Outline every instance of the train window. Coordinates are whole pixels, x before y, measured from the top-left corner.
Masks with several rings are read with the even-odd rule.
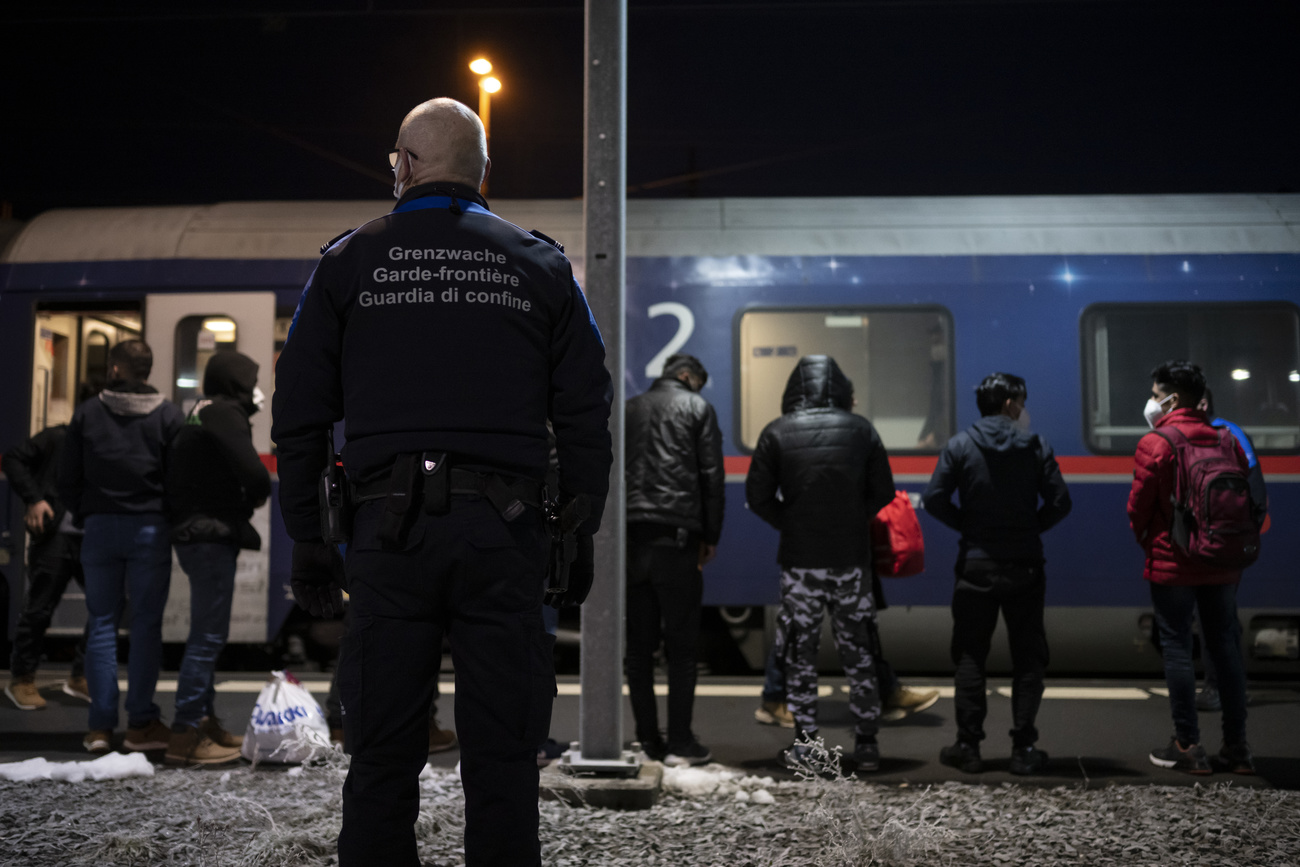
[[[781,414],[781,402],[787,379],[800,357],[811,354],[830,354],[854,384],[856,404],[853,411],[870,419],[890,452],[937,452],[953,434],[952,314],[941,308],[862,308],[751,309],[741,312],[736,325],[737,376],[736,435],[741,448],[752,451],[764,426]]]
[[[225,315],[196,315],[182,318],[176,325],[174,341],[174,362],[175,380],[173,394],[173,400],[187,415],[202,394],[202,379],[207,363],[216,352],[236,350],[237,343],[237,331],[235,322]]]
[[[1149,430],[1141,414],[1150,390],[1150,370],[1168,359],[1187,359],[1202,366],[1211,390],[1216,414],[1242,426],[1260,452],[1293,452],[1300,448],[1300,309],[1289,303],[1242,304],[1096,305],[1085,310],[1082,321],[1086,437],[1090,448],[1099,453],[1132,454],[1140,437]]]

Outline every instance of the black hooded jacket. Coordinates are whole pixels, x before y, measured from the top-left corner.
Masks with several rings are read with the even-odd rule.
[[[661,377],[644,393],[626,402],[625,416],[627,521],[661,524],[699,532],[704,543],[712,546],[719,541],[723,518],[725,478],[721,437],[714,407],[676,378]]]
[[[870,421],[851,412],[853,386],[829,356],[804,356],[788,380],[782,403],[783,415],[766,426],[757,443],[746,482],[748,508],[781,532],[778,560],[786,568],[869,568],[871,557],[870,521],[894,496],[894,483],[885,448]]]
[[[253,398],[259,365],[250,358],[232,350],[214,353],[206,366],[203,387],[205,397],[196,404],[173,443],[168,466],[167,487],[173,525],[172,537],[177,543],[226,542],[255,550],[260,548],[260,538],[249,522],[254,509],[268,498],[271,488],[269,474],[253,445],[249,417],[257,410]]]
[[[952,437],[943,450],[923,499],[926,512],[961,533],[959,557],[1011,562],[1043,563],[1040,535],[1064,518],[1071,509],[1071,499],[1050,446],[1036,434],[1020,430],[1010,418],[1001,414],[983,417],[969,429]],[[954,491],[960,493],[960,508],[951,501]]]
[[[184,421],[179,409],[146,383],[114,380],[97,396],[79,404],[68,427],[56,485],[63,503],[79,525],[87,514],[132,514],[165,513],[166,507],[164,492],[165,466],[169,445]]]
[[[47,522],[45,530],[34,538],[38,540],[47,539],[58,531],[66,511],[58,494],[57,482],[68,425],[57,425],[45,429],[3,454],[0,465],[13,490],[27,507],[45,500],[54,512],[53,518]]]

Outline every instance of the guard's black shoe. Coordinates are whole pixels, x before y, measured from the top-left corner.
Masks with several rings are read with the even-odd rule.
[[[852,758],[856,765],[857,771],[872,772],[879,770],[880,764],[880,756],[878,744],[874,737],[870,738],[856,737],[855,746]]]
[[[1222,710],[1222,706],[1220,696],[1217,688],[1211,686],[1207,686],[1198,692],[1195,699],[1195,706],[1198,711],[1209,712],[1218,712]]]
[[[1256,773],[1249,744],[1244,741],[1238,744],[1224,744],[1219,752],[1219,757],[1227,766],[1227,770],[1235,774],[1252,775]]]
[[[707,764],[712,758],[711,751],[694,738],[690,743],[670,746],[663,760],[664,764],[682,766],[693,766]]]
[[[941,748],[940,759],[942,764],[957,768],[965,773],[973,774],[982,772],[983,766],[978,745],[958,741],[955,744]]]
[[[1166,747],[1156,749],[1150,752],[1149,758],[1152,764],[1163,768],[1175,770],[1197,775],[1207,775],[1213,773],[1205,751],[1199,743],[1184,747],[1179,742],[1175,735]]]
[[[1043,751],[1032,746],[1014,747],[1009,765],[1010,773],[1018,775],[1028,775],[1040,773],[1045,769],[1048,763],[1048,755]]]

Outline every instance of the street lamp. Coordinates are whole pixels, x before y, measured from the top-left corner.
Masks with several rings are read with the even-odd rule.
[[[477,58],[470,63],[469,67],[476,75],[483,76],[479,81],[480,98],[479,103],[479,115],[484,127],[485,137],[485,145],[488,145],[490,155],[490,115],[491,95],[500,91],[502,87],[500,80],[493,76],[489,75],[493,68],[491,62],[485,58]],[[486,179],[481,192],[486,196],[487,188]]]

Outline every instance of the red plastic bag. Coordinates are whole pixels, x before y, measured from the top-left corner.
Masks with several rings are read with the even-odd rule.
[[[908,494],[904,491],[896,491],[895,498],[881,510],[872,520],[870,528],[876,572],[882,577],[906,577],[916,575],[924,571],[924,542],[920,525]]]

